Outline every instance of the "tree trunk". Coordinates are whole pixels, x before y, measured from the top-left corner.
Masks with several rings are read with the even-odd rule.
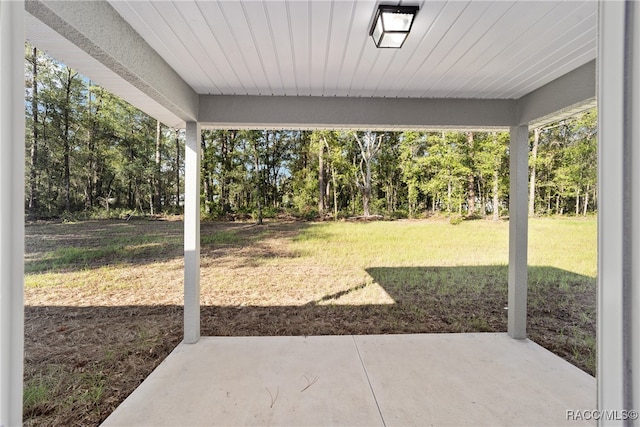
[[[480,195],[480,212],[482,217],[486,217],[486,195],[484,179],[482,175],[479,176],[478,185],[478,192]]]
[[[578,216],[580,211],[580,194],[581,194],[579,190],[576,193],[576,202],[575,215]]]
[[[408,190],[407,188],[408,193],[407,197],[408,207],[408,212],[409,218],[413,218],[414,214],[415,204],[416,204],[417,196],[416,197],[417,192],[415,184],[413,180],[411,180],[408,184]]]
[[[360,168],[360,177],[356,183],[362,194],[363,208],[363,216],[370,216],[370,207],[372,174],[371,171],[371,163],[380,151],[382,136],[378,136],[371,132],[367,132],[360,139],[356,133],[355,138],[361,151]]]
[[[257,194],[256,201],[258,213],[257,211],[257,225],[263,225],[263,217],[262,196],[262,179],[260,171],[260,167],[259,156],[257,145],[257,141],[254,141],[254,162],[256,181],[256,190]],[[266,131],[263,137],[268,138]]]
[[[71,122],[70,124],[71,97],[72,81],[76,74],[72,75],[71,69],[67,68],[67,75],[65,91],[65,100],[66,102],[64,110],[64,123],[63,146],[64,178],[64,184],[65,212],[71,212],[70,201],[70,132]]]
[[[587,184],[587,187],[584,198],[583,212],[583,216],[586,216],[587,214],[588,205],[589,201],[589,187]]]
[[[470,170],[467,176],[467,204],[468,208],[467,215],[471,216],[475,215],[476,208],[475,205],[476,192],[475,191],[475,181],[474,172],[470,166]],[[467,132],[467,142],[469,153],[469,160],[471,163],[471,159],[474,141],[474,137],[473,132]]]
[[[33,123],[33,131],[32,129],[33,140],[30,152],[30,176],[29,181],[30,187],[29,202],[28,207],[30,216],[33,217],[37,210],[38,201],[37,198],[37,182],[38,176],[37,172],[38,168],[38,147],[39,143],[38,126],[38,90],[37,77],[38,73],[37,60],[37,48],[34,47],[32,53],[32,97],[31,104]]]
[[[499,212],[499,172],[497,168],[494,169],[493,184],[493,203],[492,201],[493,209],[493,221],[498,221],[500,213]]]
[[[539,142],[540,128],[536,128],[534,131],[534,139],[531,157],[530,187],[529,192],[529,216],[535,216],[535,198],[536,176],[536,164],[537,154]]]
[[[337,221],[338,217],[338,208],[337,189],[336,176],[335,169],[333,165],[331,165],[331,169],[333,193],[334,215],[334,221]]]
[[[498,221],[500,216],[499,207],[499,176],[500,156],[497,152],[495,155],[494,161],[493,182],[493,186],[492,190],[493,194],[493,199],[492,203],[493,207],[493,221]],[[493,131],[493,144],[496,145],[498,144],[497,133]]]
[[[97,168],[98,164],[95,146],[96,144],[97,122],[96,118],[100,109],[100,105],[98,102],[95,107],[95,113],[92,109],[93,93],[92,95],[91,88],[92,84],[89,82],[89,87],[87,101],[88,106],[89,124],[87,143],[88,161],[87,180],[87,184],[85,200],[85,206],[92,209],[95,205],[95,200],[98,195],[97,187],[98,179],[98,173]]]
[[[369,205],[371,194],[371,171],[370,162],[365,162],[365,171],[366,171],[363,182],[363,189],[362,193],[363,203],[363,210],[364,216],[370,216],[370,210]]]
[[[154,203],[153,184],[153,180],[150,176],[148,184],[151,190],[149,193],[149,201],[150,211],[150,215],[153,216],[155,215],[154,208]]]
[[[176,177],[175,175],[176,181],[176,200],[175,205],[178,209],[180,205],[180,149],[179,134],[179,130],[175,128],[175,136],[176,158],[175,171]]]
[[[222,209],[222,213],[226,214],[230,212],[231,208],[229,190],[229,174],[231,171],[232,166],[231,157],[235,144],[232,144],[236,137],[235,132],[223,132],[223,135],[221,139],[221,155],[222,161],[220,183],[220,193]]]
[[[157,121],[156,132],[155,160],[155,198],[154,202],[156,214],[161,211],[162,200],[161,199],[162,195],[161,174],[161,125],[160,121]]]
[[[318,188],[319,192],[318,205],[318,212],[322,220],[326,208],[325,199],[325,193],[324,168],[324,155],[323,157],[324,149],[324,145],[319,143],[318,158]]]
[[[208,215],[212,213],[213,189],[211,173],[211,169],[208,163],[207,146],[206,134],[203,132],[201,135],[201,148],[200,153],[201,157],[202,175],[202,182],[205,199],[205,211]]]
[[[361,190],[362,196],[363,210],[363,214],[366,218],[366,216],[370,216],[370,210],[369,205],[371,190],[369,186],[368,188],[366,182]]]

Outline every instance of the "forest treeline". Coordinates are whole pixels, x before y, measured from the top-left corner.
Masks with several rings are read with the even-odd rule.
[[[283,212],[308,218],[377,215],[388,217],[421,217],[434,213],[454,214],[459,217],[499,217],[507,212],[509,180],[509,134],[502,132],[384,132],[338,131],[222,130],[203,129],[202,134],[201,207],[203,215],[212,218],[252,215],[257,219]],[[126,214],[140,215],[181,212],[184,188],[184,132],[165,126],[89,80],[30,46],[25,46],[26,176],[25,211],[31,218],[112,216]],[[596,114],[593,110],[570,119],[530,132],[530,215],[568,214],[584,215],[597,209],[597,137]]]

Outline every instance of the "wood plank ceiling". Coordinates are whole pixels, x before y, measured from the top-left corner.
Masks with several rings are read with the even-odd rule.
[[[410,36],[402,49],[376,49],[368,33],[377,2],[369,0],[267,0],[177,1],[109,0],[111,4],[123,17],[177,72],[199,94],[316,96],[515,99],[596,58],[597,1],[539,1],[423,1]]]

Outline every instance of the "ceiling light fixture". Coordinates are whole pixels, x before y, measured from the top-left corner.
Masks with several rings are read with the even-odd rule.
[[[379,5],[370,32],[370,34],[377,48],[400,48],[404,43],[411,29],[416,14],[419,8],[416,6],[399,6]]]

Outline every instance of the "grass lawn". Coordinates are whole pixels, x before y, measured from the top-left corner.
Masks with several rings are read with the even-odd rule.
[[[452,225],[445,221],[422,220],[366,223],[338,222],[317,223],[276,221],[260,227],[249,223],[203,222],[201,229],[202,335],[299,335],[506,331],[508,223],[478,220]],[[26,226],[25,285],[25,425],[98,425],[153,369],[182,339],[182,222],[177,220],[115,220],[74,223],[33,223]],[[536,218],[529,221],[529,337],[592,375],[595,371],[596,261],[596,219]]]

